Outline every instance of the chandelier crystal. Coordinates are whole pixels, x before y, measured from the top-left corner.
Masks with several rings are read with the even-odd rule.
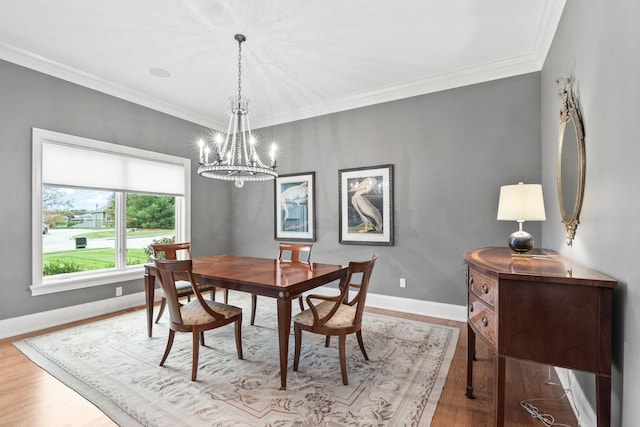
[[[230,98],[229,124],[226,133],[217,132],[213,133],[209,141],[203,139],[199,140],[199,160],[198,174],[204,177],[235,182],[236,187],[240,188],[244,186],[244,181],[266,181],[275,179],[278,175],[276,171],[275,144],[271,147],[269,165],[264,164],[259,157],[257,149],[258,144],[251,131],[249,120],[249,100],[241,96],[241,72],[242,44],[247,38],[241,34],[236,34],[234,38],[238,43],[238,95]]]

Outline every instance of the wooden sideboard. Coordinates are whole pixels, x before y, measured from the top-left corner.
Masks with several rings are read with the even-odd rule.
[[[507,357],[527,360],[560,367],[596,373],[597,427],[610,426],[611,388],[611,335],[612,289],[618,285],[616,281],[598,272],[575,263],[550,250],[533,250],[530,257],[514,257],[508,248],[489,247],[465,253],[464,257],[467,265],[468,310],[467,398],[473,398],[473,364],[476,336],[485,341],[494,354],[494,426],[504,426],[505,380],[505,362]]]

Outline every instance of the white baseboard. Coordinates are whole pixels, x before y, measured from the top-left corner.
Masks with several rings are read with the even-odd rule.
[[[144,291],[139,293],[131,294],[88,303],[71,306],[2,320],[0,320],[0,339],[18,335],[89,318],[146,304]]]
[[[467,305],[463,306],[399,297],[368,293],[366,300],[366,306],[368,307],[384,309],[401,312],[433,317],[467,323]],[[325,294],[337,294],[337,288],[325,286],[322,286],[311,291],[310,293]]]
[[[140,292],[93,302],[6,319],[0,321],[0,339],[27,333],[84,319],[146,304],[144,292]],[[367,294],[367,306],[458,321],[466,323],[466,306],[461,306],[375,294]],[[336,288],[326,287],[314,289],[313,293],[326,293],[336,292]]]
[[[375,294],[367,294],[366,306],[396,311],[457,321],[467,323],[467,305],[462,306],[421,300]]]
[[[596,413],[584,394],[584,393],[572,370],[556,367],[555,370],[564,389],[570,389],[571,391],[567,396],[578,421],[578,425],[581,427],[596,427]]]

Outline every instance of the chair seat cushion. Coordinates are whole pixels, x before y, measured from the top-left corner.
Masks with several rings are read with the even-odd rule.
[[[350,306],[346,304],[341,304],[336,312],[332,317],[324,326],[330,328],[343,328],[353,325],[356,313],[356,306]],[[308,309],[294,316],[294,322],[306,326],[313,326],[314,319],[312,310]],[[319,317],[322,318],[327,315],[335,304],[335,302],[329,301],[324,301],[316,306]]]
[[[195,325],[209,323],[215,321],[215,318],[208,314],[197,299],[185,304],[180,308],[182,320],[184,325]],[[211,309],[217,313],[222,314],[226,319],[238,315],[243,311],[239,308],[231,305],[208,300],[205,300]]]

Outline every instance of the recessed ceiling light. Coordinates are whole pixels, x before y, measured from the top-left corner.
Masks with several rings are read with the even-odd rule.
[[[151,74],[157,77],[163,78],[167,78],[170,77],[170,73],[166,70],[161,68],[150,68],[149,71]]]

